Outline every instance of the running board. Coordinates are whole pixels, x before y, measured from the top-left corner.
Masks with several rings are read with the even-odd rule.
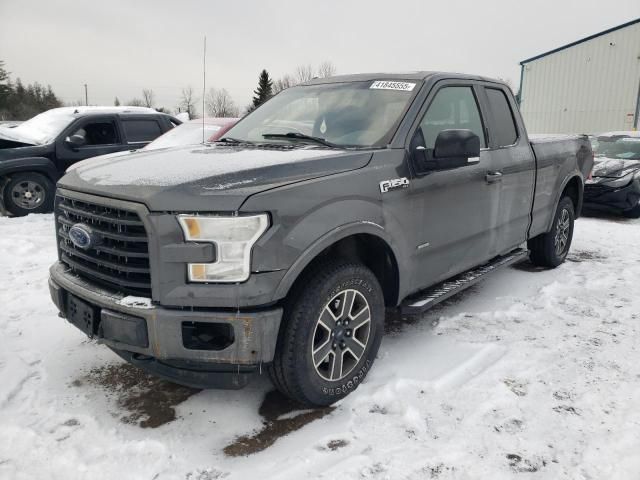
[[[488,263],[476,268],[469,270],[458,275],[449,280],[442,282],[407,299],[401,304],[400,309],[401,314],[410,315],[418,315],[423,313],[432,307],[471,286],[503,267],[509,266],[526,258],[529,253],[527,249],[519,248],[503,256],[497,257],[492,260]]]

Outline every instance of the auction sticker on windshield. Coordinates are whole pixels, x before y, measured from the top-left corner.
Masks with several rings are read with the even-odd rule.
[[[412,91],[417,83],[404,82],[392,81],[374,81],[370,87],[370,89],[384,89],[389,90]]]

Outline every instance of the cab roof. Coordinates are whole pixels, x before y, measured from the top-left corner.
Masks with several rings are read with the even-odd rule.
[[[503,84],[504,82],[494,79],[475,75],[447,72],[425,71],[409,71],[411,72],[383,73],[366,73],[341,75],[324,78],[315,78],[301,85],[312,85],[330,83],[336,83],[359,82],[381,80],[393,81],[394,80],[404,80],[423,81],[433,77],[436,79],[442,79],[446,78],[488,81]]]

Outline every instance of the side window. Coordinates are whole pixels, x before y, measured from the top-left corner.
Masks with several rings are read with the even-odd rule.
[[[486,141],[482,122],[475,96],[471,87],[457,87],[445,87],[438,91],[420,124],[425,143],[426,149],[433,149],[438,135],[441,131],[451,129],[469,129],[480,138],[480,144],[482,148],[486,147]]]
[[[507,98],[505,94],[502,90],[493,88],[486,88],[489,104],[495,123],[490,133],[496,144],[496,147],[504,147],[516,144],[518,136],[513,114]]]
[[[84,146],[103,145],[118,144],[119,140],[116,128],[114,122],[110,121],[98,121],[86,123],[72,134],[84,138]]]
[[[137,119],[135,120],[124,120],[122,122],[124,130],[128,143],[145,142],[149,142],[160,136],[162,132],[158,123],[156,120]]]

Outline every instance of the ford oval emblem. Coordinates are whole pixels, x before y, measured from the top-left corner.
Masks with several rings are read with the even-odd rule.
[[[72,226],[69,230],[68,234],[71,241],[76,247],[86,250],[99,244],[100,237],[89,226],[79,223]]]

